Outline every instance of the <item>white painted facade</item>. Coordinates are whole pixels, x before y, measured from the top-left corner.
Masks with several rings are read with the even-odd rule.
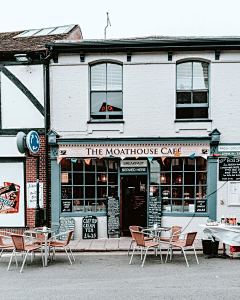
[[[112,137],[116,138],[159,137],[174,138],[183,137],[187,138],[208,136],[211,131],[216,128],[221,132],[220,143],[240,144],[240,138],[239,134],[240,124],[239,112],[240,106],[240,51],[221,51],[220,60],[215,60],[215,51],[183,52],[173,52],[173,60],[169,62],[167,52],[162,51],[157,53],[132,53],[131,62],[127,62],[127,53],[85,54],[85,62],[80,62],[78,54],[59,54],[57,63],[50,63],[50,84],[51,90],[50,94],[51,104],[51,129],[55,130],[61,138],[101,138]],[[175,122],[176,100],[176,63],[185,60],[202,60],[209,63],[209,120],[205,122]],[[123,123],[90,123],[90,64],[103,61],[118,62],[123,65]],[[217,220],[220,220],[222,214],[235,214],[240,223],[240,207],[228,207],[227,202],[227,184],[222,188],[223,182],[218,181],[217,206]],[[207,218],[195,217],[192,221],[190,217],[162,217],[163,226],[177,225],[184,227],[191,221],[186,231],[199,230],[199,238],[203,236],[202,231],[197,224],[206,223]],[[220,204],[220,199],[224,199],[224,204]],[[76,237],[81,234],[76,232]]]

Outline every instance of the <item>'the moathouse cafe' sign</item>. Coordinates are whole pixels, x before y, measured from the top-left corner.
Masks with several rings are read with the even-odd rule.
[[[59,157],[137,157],[159,157],[174,156],[177,151],[179,152],[180,156],[188,156],[194,154],[197,156],[205,156],[209,155],[210,149],[209,144],[186,144],[159,144],[155,143],[153,144],[79,144],[59,145]]]

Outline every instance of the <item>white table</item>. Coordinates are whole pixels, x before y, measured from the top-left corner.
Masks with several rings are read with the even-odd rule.
[[[44,240],[45,256],[45,264],[44,262],[45,267],[47,267],[48,259],[48,251],[47,246],[48,234],[52,233],[55,234],[56,230],[53,230],[48,228],[48,229],[44,231],[41,227],[41,229],[39,228],[35,228],[37,229],[28,230],[24,232],[33,236],[34,235],[35,235],[39,234],[44,235]]]

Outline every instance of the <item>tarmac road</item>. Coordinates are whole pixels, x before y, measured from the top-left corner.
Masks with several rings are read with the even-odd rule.
[[[19,299],[51,299],[55,300],[80,299],[122,299],[196,299],[213,300],[230,299],[232,300],[240,298],[240,260],[236,258],[232,260],[228,259],[215,258],[206,260],[204,255],[198,255],[200,265],[196,264],[195,257],[191,254],[187,254],[190,267],[187,269],[183,256],[178,253],[174,255],[172,262],[161,264],[159,256],[148,255],[145,264],[144,268],[141,268],[140,255],[134,255],[133,261],[132,265],[129,265],[129,258],[125,253],[121,254],[111,253],[75,253],[76,262],[71,266],[68,261],[65,253],[57,253],[55,261],[51,261],[48,267],[42,268],[40,257],[38,253],[33,262],[29,262],[25,267],[22,274],[19,273],[20,268],[17,269],[13,262],[9,272],[7,272],[7,268],[9,257],[2,257],[0,260],[0,277],[1,281],[0,298],[10,300]]]

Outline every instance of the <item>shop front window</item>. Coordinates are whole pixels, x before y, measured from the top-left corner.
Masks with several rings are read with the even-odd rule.
[[[86,163],[84,159],[70,160],[72,159],[64,159],[61,165],[61,202],[62,212],[66,212],[87,213],[91,212],[96,213],[106,213],[106,201],[108,196],[118,196],[118,161],[116,160],[92,159]]]
[[[152,196],[161,196],[162,200],[162,206],[163,212],[174,213],[194,213],[196,209],[197,201],[199,199],[207,201],[207,161],[203,158],[189,159],[191,158],[166,158],[164,161],[160,160],[154,160],[151,165],[150,180],[150,191],[152,191]]]

